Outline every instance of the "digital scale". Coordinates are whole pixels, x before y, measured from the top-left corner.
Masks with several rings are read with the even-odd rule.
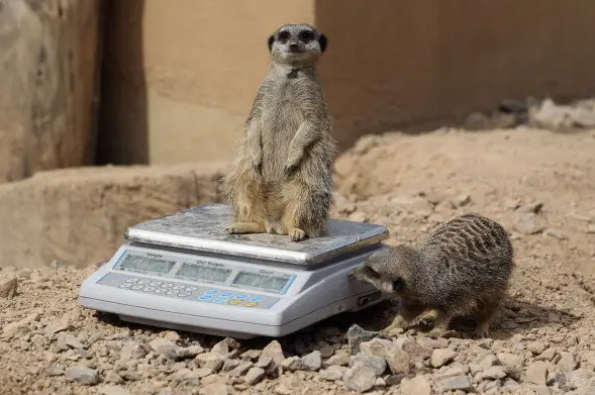
[[[293,242],[286,235],[258,234],[229,235],[224,229],[234,221],[232,207],[212,202],[130,227],[125,236],[128,242],[121,246],[112,258],[82,283],[79,299],[83,307],[116,314],[124,321],[206,334],[246,339],[258,336],[279,337],[287,335],[336,314],[360,310],[378,303],[387,298],[370,285],[349,278],[348,272],[363,263],[370,254],[385,246],[380,242],[388,237],[388,229],[382,226],[336,219],[331,219],[327,236]]]

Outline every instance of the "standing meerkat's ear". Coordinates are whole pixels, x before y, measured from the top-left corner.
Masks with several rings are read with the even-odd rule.
[[[319,43],[321,51],[322,52],[324,52],[326,49],[328,44],[328,40],[326,36],[325,35],[321,33],[319,37]]]
[[[274,35],[272,35],[268,38],[268,42],[267,43],[269,51],[273,50],[272,49],[272,46],[275,40],[275,39]]]

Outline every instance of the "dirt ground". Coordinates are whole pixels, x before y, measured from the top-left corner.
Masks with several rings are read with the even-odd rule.
[[[454,338],[431,340],[422,332],[403,334],[391,340],[376,339],[361,345],[359,355],[354,344],[373,336],[346,330],[355,322],[367,330],[377,330],[390,316],[387,304],[352,316],[342,316],[276,342],[264,339],[238,342],[125,324],[113,317],[80,308],[77,303],[78,286],[96,267],[78,270],[58,265],[39,270],[23,269],[14,272],[18,280],[18,294],[0,301],[0,394],[132,394],[136,395],[155,394],[354,394],[360,392],[379,394],[485,393],[550,394],[595,394],[595,197],[595,129],[576,132],[560,132],[522,127],[487,131],[439,130],[425,135],[409,136],[397,133],[366,137],[337,160],[337,202],[333,216],[387,225],[391,233],[389,244],[419,242],[440,222],[467,211],[475,211],[499,221],[509,230],[515,250],[516,269],[509,301],[489,339]]]

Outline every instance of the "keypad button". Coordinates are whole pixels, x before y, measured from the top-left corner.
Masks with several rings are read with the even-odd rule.
[[[246,307],[254,307],[258,305],[258,303],[254,302],[249,302],[244,305]]]
[[[227,292],[220,294],[220,297],[225,298],[229,297],[234,296],[234,293],[232,292]]]
[[[158,289],[156,289],[155,292],[157,294],[159,294],[167,292],[167,290],[162,288]]]
[[[169,291],[165,294],[170,295],[176,295],[180,292],[177,290],[172,290],[170,291]]]
[[[219,291],[217,290],[208,290],[210,291],[206,291],[205,294],[210,295],[214,295],[219,293]]]
[[[143,291],[146,292],[151,292],[155,290],[155,287],[151,287],[150,286],[143,288]]]
[[[191,295],[191,293],[187,292],[181,292],[177,295],[181,297],[186,297]]]
[[[210,295],[207,295],[199,297],[199,300],[206,301],[211,300],[212,298],[212,296]]]
[[[213,300],[213,303],[219,304],[226,303],[227,301],[227,299],[223,298],[218,298]]]
[[[195,287],[189,286],[191,287],[186,287],[186,291],[191,292],[195,291],[199,288]]]
[[[234,299],[243,300],[248,298],[250,296],[246,295],[236,295]]]
[[[175,290],[182,290],[186,287],[182,285],[176,285],[172,288]]]
[[[253,302],[260,302],[264,300],[266,298],[258,296],[256,297],[254,297],[250,298],[250,301]]]
[[[128,283],[125,283],[119,286],[121,288],[131,288],[132,284]]]
[[[141,285],[134,285],[136,286],[132,286],[131,289],[134,290],[139,290],[143,288],[145,288]]]
[[[129,283],[133,283],[138,281],[138,279],[136,278],[129,278],[131,279],[127,279],[126,282]]]
[[[158,286],[162,284],[162,282],[158,281],[153,282],[149,283],[150,286]]]
[[[147,280],[139,280],[137,283],[141,285],[144,285],[149,283],[149,281]]]
[[[172,288],[173,286],[173,284],[169,283],[167,283],[160,286],[163,288]]]
[[[243,301],[241,300],[235,299],[233,299],[229,301],[229,305],[239,305],[243,303]]]

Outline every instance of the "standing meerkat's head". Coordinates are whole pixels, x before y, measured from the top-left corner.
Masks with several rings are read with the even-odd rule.
[[[268,38],[268,47],[272,57],[276,62],[290,64],[311,63],[315,62],[326,49],[328,41],[326,36],[309,24],[288,24],[281,27],[272,35]]]
[[[350,272],[350,276],[352,279],[368,283],[384,293],[391,294],[398,296],[407,296],[414,297],[416,294],[415,273],[419,268],[420,256],[416,250],[408,246],[400,245],[395,247],[387,247],[370,255],[362,265]]]

